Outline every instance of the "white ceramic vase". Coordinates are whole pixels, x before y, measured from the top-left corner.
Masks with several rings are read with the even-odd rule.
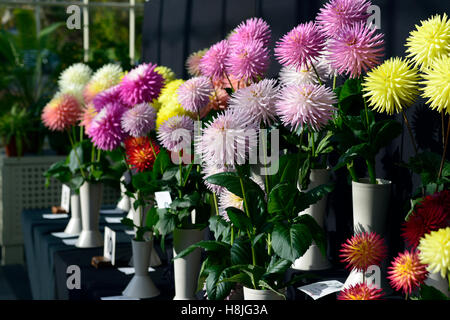
[[[70,202],[70,213],[71,217],[64,231],[64,233],[74,235],[79,235],[82,229],[81,211],[80,204],[80,198],[79,194],[73,194],[71,195]]]
[[[135,272],[133,277],[125,289],[122,294],[128,297],[143,299],[144,298],[150,298],[158,296],[160,292],[153,282],[150,276],[148,271],[149,267],[150,255],[152,248],[152,244],[153,240],[143,241],[135,241],[133,238],[132,243],[133,263]]]
[[[248,288],[244,286],[243,293],[244,291],[244,300],[285,300],[285,293],[285,289],[280,291],[284,296],[282,296],[270,290],[257,290],[249,288]]]
[[[122,182],[126,180],[126,177],[127,176],[123,175],[120,180],[121,199],[119,201],[116,207],[117,208],[126,212],[127,212],[130,210],[131,206],[130,198],[126,195],[126,188]]]
[[[199,248],[197,248],[187,256],[174,260],[175,295],[174,300],[196,300],[195,294],[196,292],[201,263],[201,252]],[[203,240],[204,234],[204,230],[192,229],[180,229],[176,228],[173,233],[173,256],[176,257],[178,253],[179,253],[188,247]]]
[[[305,253],[304,255],[296,260],[292,266],[293,269],[306,271],[309,270],[323,270],[331,268],[331,265],[327,258],[323,255],[318,246],[313,242],[309,249]],[[328,196],[326,195],[315,204],[312,205],[307,209],[303,211],[298,215],[308,214],[313,217],[318,224],[323,228],[326,214]],[[328,183],[330,179],[330,170],[326,169],[312,169],[310,175],[310,182],[307,191],[324,184]]]
[[[387,218],[389,206],[392,181],[381,179],[377,179],[377,184],[370,184],[368,177],[357,182],[353,181],[352,184],[353,223],[355,234],[363,232],[375,232],[383,238],[386,236]],[[366,273],[366,282],[374,279],[378,279],[379,285],[387,295],[393,291],[387,280],[387,262],[385,258],[380,267],[380,274],[375,274],[379,271],[373,271],[371,274]],[[344,289],[364,281],[363,273],[353,270],[344,285]],[[376,270],[378,267],[372,267]]]
[[[99,219],[103,193],[103,184],[97,183],[84,182],[80,189],[80,197],[82,221],[82,229],[75,247],[86,248],[99,247],[103,246],[103,238],[99,230]]]

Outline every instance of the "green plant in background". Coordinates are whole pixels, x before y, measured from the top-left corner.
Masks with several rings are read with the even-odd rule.
[[[29,113],[26,109],[20,109],[16,103],[11,109],[10,112],[4,114],[0,119],[0,135],[4,140],[4,144],[7,145],[7,154],[11,156],[22,156],[24,151],[24,147],[30,147],[30,141],[28,138],[27,133],[34,129],[30,127],[31,117]]]

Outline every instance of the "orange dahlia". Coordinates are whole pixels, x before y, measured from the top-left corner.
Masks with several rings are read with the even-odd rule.
[[[381,289],[377,289],[376,287],[370,287],[365,283],[359,283],[355,285],[345,289],[340,292],[337,298],[339,300],[379,300],[384,294]]]
[[[419,286],[424,282],[427,277],[428,273],[425,265],[420,262],[418,252],[414,250],[410,251],[406,250],[404,253],[400,253],[394,260],[389,268],[389,277],[391,286],[396,290],[402,290],[406,294],[411,294],[412,290]]]
[[[140,137],[138,138],[130,137],[125,140],[125,150],[127,157],[127,162],[131,167],[139,172],[146,170],[151,170],[156,159],[156,157],[160,150],[158,145],[151,139],[147,137]]]
[[[57,94],[44,108],[42,112],[41,118],[43,122],[46,127],[53,131],[63,131],[69,128],[77,123],[80,117],[81,113],[81,106],[77,98],[70,94]]]
[[[370,265],[379,265],[382,260],[386,257],[387,248],[382,238],[377,234],[373,232],[363,232],[355,235],[345,243],[342,245],[341,254],[342,262],[347,263],[347,268],[352,269],[354,268],[365,271]]]

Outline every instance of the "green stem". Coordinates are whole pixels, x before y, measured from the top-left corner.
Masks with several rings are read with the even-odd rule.
[[[440,179],[443,171],[443,169],[445,162],[446,155],[448,147],[449,138],[450,128],[450,119],[449,117],[448,124],[445,140],[444,147],[444,148],[441,161],[437,179],[438,180]]]
[[[72,130],[73,140],[75,142],[77,142],[76,136],[77,138],[76,130],[75,126],[72,126]]]
[[[268,250],[267,248],[268,252],[268,256],[271,256],[271,235],[270,232],[267,236],[267,244]]]
[[[353,165],[353,162],[352,162],[348,164],[347,163],[347,168],[353,181],[358,182],[358,178],[356,174],[356,172]]]
[[[267,136],[266,136],[264,137],[263,138],[263,150],[264,158],[265,176],[265,181],[266,193],[268,194],[270,193],[270,189],[268,177],[267,164],[266,150],[266,146],[265,141],[266,143]]]
[[[404,110],[402,110],[402,114],[406,125],[412,142],[415,153],[417,156],[418,150],[418,149],[413,135],[411,127],[407,118],[406,114]]]
[[[224,72],[225,75],[229,83],[231,88],[233,91],[234,92],[235,91],[230,79],[229,78],[228,74],[226,73],[228,72]]]
[[[213,192],[213,197],[214,203],[216,214],[217,215],[219,215],[219,211],[218,206],[217,196],[215,192]]]
[[[337,78],[336,73],[333,78],[333,92],[336,87],[336,82]]]
[[[370,160],[366,160],[370,182],[371,184],[375,184],[377,183],[376,180],[375,166],[374,161]]]
[[[157,157],[157,155],[153,146],[151,139],[149,139],[149,142],[153,153],[155,158]]]
[[[249,219],[251,219],[247,203],[245,190],[242,178],[240,178],[241,192],[242,190],[244,206],[246,214],[247,215]],[[252,255],[252,261],[253,265],[256,265],[256,260],[255,251],[252,243],[251,247]],[[248,236],[251,241],[252,238],[249,230],[247,230]]]
[[[182,174],[182,162],[181,151],[179,151],[179,167],[180,179],[179,186],[182,187],[182,179],[183,181]]]
[[[232,246],[234,242],[234,228],[231,224],[231,230],[230,245]]]
[[[368,130],[369,128],[369,124],[368,109],[366,98],[363,96],[364,108],[365,108],[366,122],[366,126]]]
[[[323,82],[320,77],[318,73],[316,68],[312,62],[311,65],[316,75],[320,85],[323,85]]]
[[[95,161],[100,161],[101,151],[101,149],[97,149],[97,160]]]
[[[81,174],[84,179],[86,180],[86,176],[82,167],[80,159],[77,152],[75,148],[74,142],[71,135],[70,131],[68,129],[67,133],[68,132],[69,139],[73,150],[76,158],[79,165]]]
[[[308,131],[308,139],[311,143],[311,156],[313,160],[315,157],[315,148],[314,137],[314,133],[312,133]]]
[[[80,126],[80,141],[82,142],[83,141],[84,133],[84,127],[82,126]]]

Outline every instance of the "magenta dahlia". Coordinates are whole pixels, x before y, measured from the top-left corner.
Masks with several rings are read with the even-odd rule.
[[[97,112],[98,112],[107,104],[120,101],[120,94],[119,85],[116,85],[101,92],[94,97],[92,102]]]
[[[223,40],[211,46],[202,58],[199,66],[200,68],[201,74],[214,80],[221,80],[224,76],[226,69],[225,62],[228,56],[229,48],[229,44],[227,40]]]
[[[262,41],[264,46],[266,47],[270,45],[271,33],[270,27],[267,22],[260,18],[250,18],[238,25],[232,32],[228,40],[231,46],[233,47],[252,40],[258,40]]]

